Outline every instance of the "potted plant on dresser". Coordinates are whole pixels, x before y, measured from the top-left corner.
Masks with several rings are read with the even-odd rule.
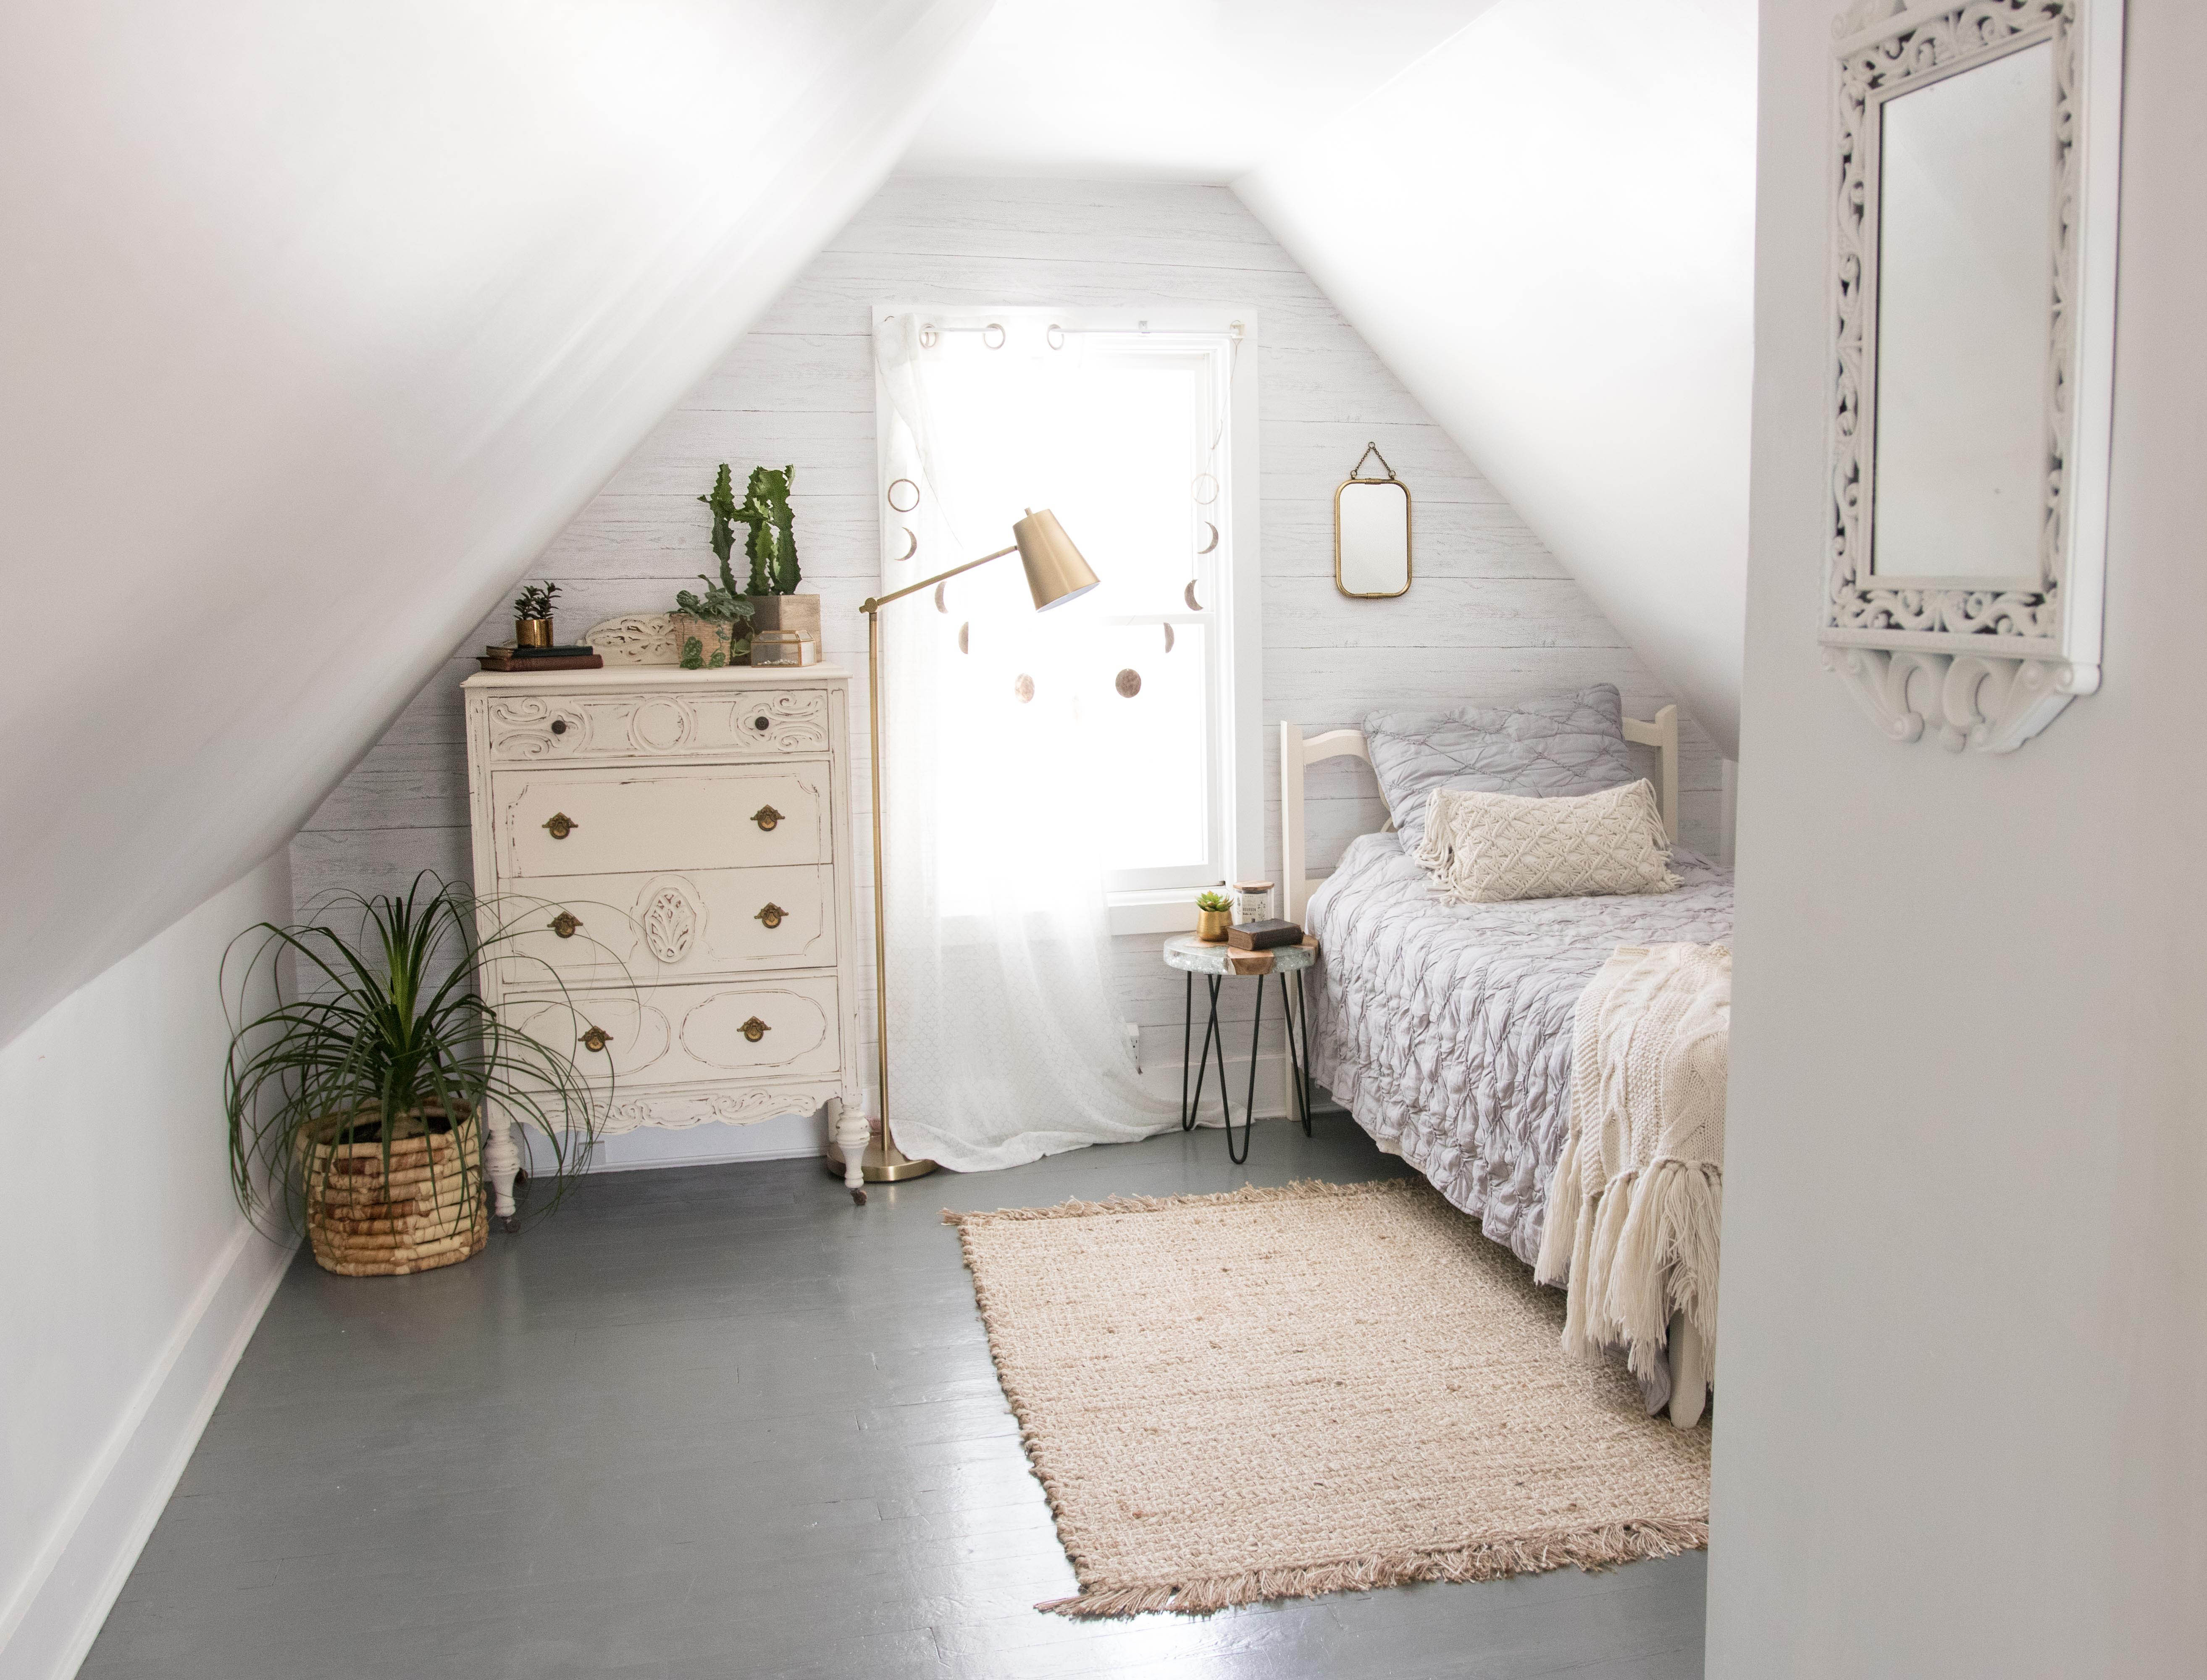
[[[712,511],[711,547],[718,559],[719,581],[702,573],[698,579],[708,586],[703,595],[683,589],[676,594],[677,610],[670,627],[679,652],[678,663],[685,669],[716,669],[743,663],[747,656],[755,606],[739,587],[731,565],[734,524],[740,514],[733,497],[730,469],[722,463],[712,492],[698,499]]]
[[[556,599],[561,586],[544,579],[538,583],[525,585],[513,604],[516,614],[515,639],[517,647],[551,648],[555,645],[553,625]]]
[[[822,619],[819,596],[797,593],[801,577],[790,499],[793,478],[793,464],[777,470],[761,466],[752,470],[743,501],[735,507],[733,517],[746,525],[745,551],[751,563],[747,592],[753,612],[754,635],[771,642],[797,636],[810,643],[810,658],[819,658]],[[798,663],[794,651],[779,654],[773,663]],[[727,482],[727,469],[723,465],[717,490]],[[755,647],[751,662],[764,663]]]
[[[585,1166],[597,1133],[593,1093],[569,1055],[499,1020],[475,988],[478,962],[514,959],[515,924],[483,933],[472,894],[423,875],[404,895],[332,897],[319,921],[286,926],[260,923],[238,936],[224,957],[220,978],[232,1037],[224,1080],[231,1178],[239,1205],[259,1224],[305,1232],[319,1264],[342,1276],[401,1275],[452,1264],[481,1251],[487,1237],[482,1122],[487,1107],[542,1138],[540,1212],[556,1205]],[[242,1001],[259,983],[272,983],[276,1006],[245,1020]],[[357,911],[357,929],[349,933],[329,924]]]

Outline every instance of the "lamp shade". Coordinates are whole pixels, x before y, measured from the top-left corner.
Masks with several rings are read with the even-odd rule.
[[[1013,528],[1036,608],[1042,611],[1064,603],[1097,587],[1099,581],[1050,510],[1030,511]]]

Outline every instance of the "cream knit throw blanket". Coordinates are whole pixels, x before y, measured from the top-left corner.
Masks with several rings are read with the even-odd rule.
[[[1568,1279],[1564,1348],[1580,1354],[1622,1343],[1636,1376],[1653,1378],[1664,1355],[1672,1312],[1680,1311],[1701,1334],[1708,1367],[1714,1371],[1732,954],[1726,946],[1676,943],[1618,949],[1582,994],[1575,1008],[1570,1132],[1552,1186],[1535,1278],[1547,1284]]]

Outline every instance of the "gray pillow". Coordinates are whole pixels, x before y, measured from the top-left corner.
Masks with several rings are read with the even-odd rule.
[[[1438,786],[1531,797],[1582,796],[1635,780],[1624,732],[1621,697],[1615,685],[1602,684],[1576,691],[1537,697],[1511,707],[1462,707],[1446,713],[1377,712],[1365,720],[1365,736],[1378,780],[1406,852],[1415,852],[1422,838],[1429,794]]]

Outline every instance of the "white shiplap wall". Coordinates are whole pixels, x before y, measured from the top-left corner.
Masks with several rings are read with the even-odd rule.
[[[1283,716],[1320,726],[1355,722],[1377,707],[1504,701],[1552,688],[1614,680],[1634,714],[1648,715],[1671,697],[1518,517],[1229,190],[1181,185],[896,178],[876,196],[655,432],[528,571],[563,583],[563,634],[619,612],[661,609],[711,561],[700,493],[717,464],[796,463],[798,527],[807,588],[822,595],[828,658],[863,667],[862,599],[876,586],[875,416],[868,307],[880,300],[1038,306],[1181,301],[1252,308],[1259,312],[1265,735],[1270,859],[1277,873],[1276,722]],[[428,867],[465,878],[469,853],[459,687],[477,644],[511,636],[503,615],[483,624],[320,809],[293,844],[301,903],[332,887],[384,891]],[[1353,601],[1332,587],[1331,511],[1333,489],[1373,439],[1415,496],[1415,585],[1395,601]],[[1148,936],[1121,941],[1116,969],[1127,1018],[1143,1025],[1145,1064],[1178,1063],[1181,995]],[[1380,826],[1385,815],[1362,765],[1338,760],[1310,773],[1313,864],[1327,868],[1352,834]],[[1684,840],[1714,849],[1720,773],[1708,738],[1686,721],[1681,774]],[[858,834],[865,834],[867,769],[862,741],[854,769]]]

